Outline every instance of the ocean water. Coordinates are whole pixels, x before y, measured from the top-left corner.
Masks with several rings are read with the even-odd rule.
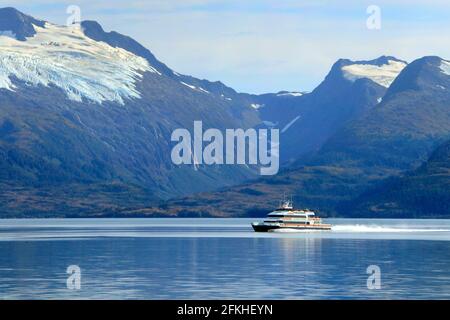
[[[254,219],[65,219],[25,220],[7,219],[0,221],[0,299],[450,299],[450,220],[386,220],[364,219],[324,219],[333,225],[333,230],[326,232],[286,232],[254,233],[249,225]],[[80,289],[67,284],[69,266],[79,266]],[[369,266],[375,266],[379,287],[374,288],[367,270]]]

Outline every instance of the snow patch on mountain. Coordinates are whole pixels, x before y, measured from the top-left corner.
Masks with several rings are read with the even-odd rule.
[[[303,93],[301,92],[281,92],[276,95],[280,97],[283,96],[288,96],[299,97],[303,95]]]
[[[196,90],[196,87],[187,83],[186,83],[182,81],[180,81],[181,85],[182,83],[183,85],[188,87],[194,90]]]
[[[47,87],[52,85],[62,89],[71,100],[80,101],[84,99],[94,102],[101,103],[105,101],[112,101],[123,105],[126,98],[140,98],[140,94],[135,85],[137,80],[141,79],[143,72],[150,72],[160,74],[157,70],[150,66],[147,60],[123,49],[113,47],[103,42],[98,42],[87,37],[80,28],[62,26],[46,23],[44,28],[34,25],[36,34],[25,41],[18,41],[9,34],[0,34],[0,87],[14,91],[15,87],[11,80],[11,76],[32,86],[42,85]]]
[[[441,71],[447,75],[450,75],[450,61],[442,60],[440,66]]]
[[[251,107],[257,110],[262,107],[263,107],[263,105],[255,103],[251,103],[253,104],[250,104],[250,108]]]
[[[197,87],[193,85],[191,85],[182,81],[180,81],[181,85],[182,83],[183,85],[188,87],[193,90],[198,91],[205,93],[208,93],[209,95],[210,92],[200,87]]]
[[[371,80],[385,87],[389,87],[390,85],[402,70],[406,67],[406,63],[399,61],[392,60],[388,60],[387,64],[380,65],[370,64],[353,64],[342,67],[343,74],[346,79],[353,82],[357,80],[362,78],[366,78]]]
[[[286,125],[285,126],[281,131],[281,133],[285,133],[291,126],[301,118],[300,114],[299,116],[296,117],[292,120]]]

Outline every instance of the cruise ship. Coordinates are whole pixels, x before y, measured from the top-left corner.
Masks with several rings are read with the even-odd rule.
[[[252,226],[255,232],[266,232],[278,229],[310,230],[331,230],[331,224],[323,224],[321,218],[315,216],[314,212],[307,209],[302,210],[294,209],[292,201],[284,200],[281,203],[278,209],[269,213],[267,219],[262,222],[253,222]]]

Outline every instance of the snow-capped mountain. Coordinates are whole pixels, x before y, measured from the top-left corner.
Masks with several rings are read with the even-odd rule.
[[[427,209],[426,203],[433,199],[441,201],[448,199],[448,191],[443,189],[448,185],[448,166],[443,162],[448,161],[448,144],[432,153],[442,142],[450,140],[450,76],[448,70],[448,61],[437,57],[423,57],[408,64],[395,79],[386,91],[384,87],[369,79],[358,79],[354,83],[342,77],[342,61],[337,63],[315,94],[327,88],[330,93],[329,99],[339,98],[338,92],[347,86],[358,85],[351,91],[344,91],[349,103],[356,98],[352,94],[360,90],[361,97],[369,97],[373,104],[360,116],[346,123],[330,136],[318,151],[306,159],[275,176],[228,188],[222,191],[189,197],[185,202],[197,204],[189,210],[207,210],[207,204],[213,202],[221,211],[213,213],[220,215],[249,216],[266,213],[279,197],[280,193],[292,194],[294,200],[307,207],[320,209],[322,214],[339,215],[345,217],[355,215],[369,217],[375,215],[395,217],[428,217],[439,214],[448,216],[449,211],[441,206],[437,210],[431,206]],[[316,125],[330,124],[327,116],[337,116],[324,108],[323,118]],[[170,201],[165,207],[168,212],[181,211],[185,208],[177,203],[174,207]],[[377,104],[373,99],[385,91],[382,102]],[[422,203],[413,205],[407,201],[418,201]],[[346,107],[337,101],[333,106]],[[426,161],[431,153],[433,161]],[[258,194],[258,202],[251,201]],[[303,139],[312,139],[305,134]],[[317,101],[325,101],[323,96]],[[422,170],[430,166],[432,170]],[[430,184],[424,188],[423,183]],[[299,119],[293,126],[297,126]]]
[[[78,101],[84,99],[97,102],[114,101],[123,104],[123,98],[139,98],[140,94],[135,89],[136,80],[140,79],[145,71],[168,77],[189,88],[207,94],[211,94],[230,102],[234,100],[239,104],[251,105],[251,95],[241,94],[219,82],[212,82],[177,73],[158,60],[150,51],[131,38],[115,32],[106,32],[96,21],[83,21],[80,25],[60,26],[28,16],[12,8],[0,9],[0,42],[2,66],[0,73],[0,88],[13,89],[14,85],[11,81],[11,76],[30,85],[53,85],[65,91],[69,98]]]
[[[270,96],[264,95],[264,108],[260,110],[262,119],[271,123],[282,130],[281,141],[283,148],[280,153],[283,161],[294,161],[303,155],[313,152],[319,149],[327,139],[347,123],[363,115],[382,100],[387,88],[408,63],[393,57],[383,56],[369,61],[353,61],[346,59],[340,59],[335,63],[322,83],[313,92],[293,95],[286,92]]]
[[[302,190],[301,195],[308,205],[316,201],[325,205],[354,191],[354,185],[365,185],[367,176],[362,175],[351,181],[353,174],[374,163],[380,166],[379,177],[409,167],[449,131],[448,107],[450,82],[450,62],[436,57],[425,57],[408,64],[393,57],[382,57],[369,61],[338,60],[322,83],[310,93],[285,91],[257,96],[238,92],[218,81],[213,82],[177,73],[160,61],[146,48],[131,38],[113,31],[107,32],[95,21],[84,21],[80,28],[60,26],[33,18],[11,8],[0,9],[0,212],[27,215],[54,213],[80,215],[88,213],[116,212],[122,207],[141,207],[165,199],[237,184],[255,177],[254,170],[245,166],[174,166],[171,161],[171,133],[178,128],[192,128],[194,120],[203,120],[204,129],[211,127],[221,129],[231,128],[272,127],[281,129],[281,160],[309,166],[305,169],[292,168],[290,172],[261,183],[256,188],[261,194],[268,193],[267,202],[281,190],[288,192]],[[247,189],[238,187],[227,196],[232,202],[234,192],[240,196],[254,186],[250,183]],[[198,198],[172,201],[195,208]],[[354,172],[345,177],[348,159],[354,162]],[[200,208],[194,212],[207,216],[210,211]],[[192,210],[177,210],[177,215],[189,215]],[[219,199],[206,197],[218,204],[222,195],[218,192]],[[336,178],[333,168],[344,174]],[[326,184],[325,188],[316,187],[321,182]],[[307,154],[313,154],[308,159],[301,157]],[[235,208],[243,203],[236,201]]]
[[[343,129],[326,143],[323,151],[338,149],[349,153],[363,155],[365,159],[377,158],[377,163],[394,163],[399,167],[407,167],[412,165],[410,157],[426,154],[435,143],[441,139],[446,139],[446,135],[450,134],[450,76],[440,68],[446,61],[438,57],[423,57],[412,62],[399,74],[387,91],[381,103],[362,118]],[[390,152],[382,151],[391,148]]]
[[[170,156],[172,131],[178,128],[192,128],[194,120],[202,120],[205,128],[246,128],[259,124],[258,111],[250,106],[253,101],[222,84],[179,74],[158,61],[151,52],[132,39],[116,32],[105,32],[97,22],[83,22],[80,29],[73,26],[60,26],[35,19],[11,8],[0,9],[0,192],[2,196],[2,211],[35,212],[57,211],[64,207],[67,212],[77,212],[86,208],[92,211],[118,206],[126,206],[199,191],[209,190],[239,182],[254,176],[253,170],[245,166],[206,166],[194,167],[173,165]],[[20,190],[19,198],[12,190]]]
[[[41,85],[45,87],[54,86],[64,91],[69,99],[76,101],[95,102],[112,101],[124,105],[124,99],[142,98],[136,87],[136,81],[141,80],[144,72],[150,72],[162,75],[149,64],[147,60],[121,48],[115,48],[103,42],[98,42],[87,37],[79,27],[58,26],[46,22],[43,27],[32,25],[36,33],[31,37],[21,40],[9,35],[0,35],[0,88],[14,90],[15,86],[12,81],[17,80],[33,86]]]
[[[419,90],[424,90],[428,92],[435,92],[439,95],[445,92],[448,87],[449,74],[448,69],[449,62],[439,57],[433,56],[429,56],[418,59],[409,65],[397,78],[391,85],[386,94],[386,99],[395,94],[402,91]]]
[[[244,93],[240,93],[218,81],[211,81],[181,74],[171,69],[159,60],[146,48],[133,39],[113,31],[109,32],[104,31],[100,24],[94,21],[83,21],[81,25],[84,34],[93,40],[107,43],[112,47],[116,47],[124,49],[146,59],[152,67],[165,76],[172,79],[182,85],[186,86],[192,90],[211,95],[239,109],[243,106],[251,107],[255,100],[256,96]]]

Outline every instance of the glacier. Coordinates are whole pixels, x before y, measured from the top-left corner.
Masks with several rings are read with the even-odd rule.
[[[450,75],[450,61],[442,60],[440,66],[440,68],[443,73],[447,75]]]
[[[385,87],[389,87],[394,80],[401,71],[405,68],[407,64],[400,61],[388,60],[388,63],[380,66],[371,64],[353,64],[342,67],[343,74],[346,79],[353,82],[359,79],[366,78],[372,80],[380,85]]]
[[[80,102],[85,101],[100,103],[110,101],[124,105],[124,99],[141,98],[140,93],[136,88],[136,81],[142,78],[144,72],[151,72],[161,75],[156,69],[149,65],[147,60],[123,49],[113,47],[106,43],[93,40],[85,35],[79,26],[61,26],[53,24],[47,22],[44,28],[33,25],[37,33],[32,37],[26,38],[26,41],[19,41],[9,32],[0,33],[0,88],[14,91],[16,87],[11,80],[11,76],[31,86],[55,86],[63,90],[69,99]]]
[[[279,97],[284,96],[288,96],[299,97],[305,94],[301,92],[284,92],[282,93],[278,93],[277,96]]]

